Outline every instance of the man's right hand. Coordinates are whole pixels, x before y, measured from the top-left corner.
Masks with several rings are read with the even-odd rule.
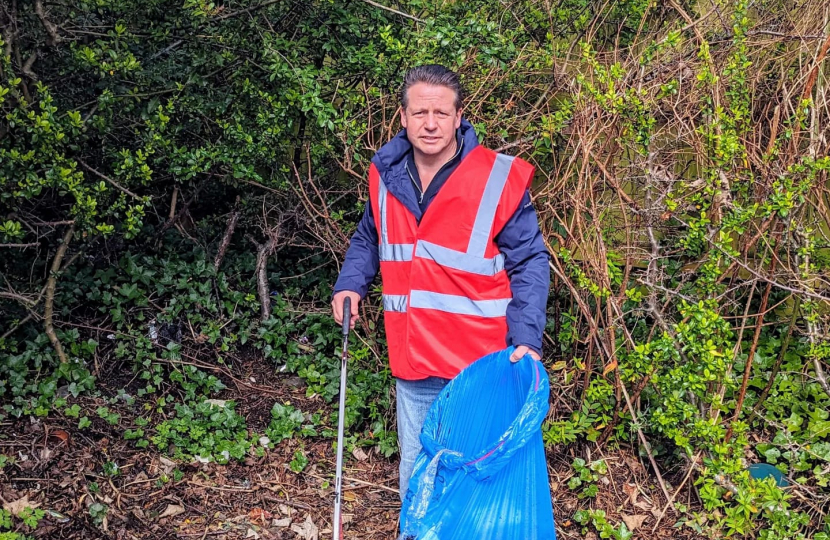
[[[351,311],[350,328],[354,330],[355,323],[359,317],[358,312],[358,305],[360,300],[360,296],[358,293],[351,291],[340,291],[333,296],[331,305],[334,318],[337,324],[342,325],[343,321],[343,309],[345,298],[351,298]]]

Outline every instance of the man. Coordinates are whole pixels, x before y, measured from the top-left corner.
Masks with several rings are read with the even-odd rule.
[[[342,325],[344,299],[351,297],[352,326],[358,317],[358,305],[379,269],[382,275],[384,316],[392,375],[396,377],[398,433],[401,452],[400,495],[403,500],[420,446],[419,435],[428,409],[446,383],[474,360],[512,344],[515,348],[510,360],[518,361],[527,355],[540,359],[549,281],[548,257],[528,191],[534,168],[520,159],[495,153],[480,146],[471,124],[462,118],[463,92],[457,75],[440,65],[424,65],[407,72],[401,92],[401,123],[404,129],[373,157],[369,172],[370,202],[352,240],[334,290],[332,305],[335,320]]]

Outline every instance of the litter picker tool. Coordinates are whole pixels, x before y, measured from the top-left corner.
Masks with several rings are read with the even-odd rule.
[[[342,536],[341,506],[342,496],[343,457],[346,391],[347,375],[348,343],[351,315],[351,298],[345,297],[343,308],[342,329],[343,340],[341,362],[338,419],[338,430],[335,487],[335,502],[333,524],[333,540],[341,540]]]

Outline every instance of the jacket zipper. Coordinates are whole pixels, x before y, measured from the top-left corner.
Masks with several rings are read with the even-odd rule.
[[[408,160],[405,164],[405,168],[409,176],[412,183],[420,194],[419,199],[419,205],[423,202],[423,198],[425,194],[425,190],[422,190],[418,184],[415,180],[408,166]],[[464,141],[462,139],[454,156],[444,164],[434,176],[438,176],[448,164],[455,160],[461,152],[463,148]]]
[[[405,162],[405,167],[412,183],[420,195],[419,198],[419,206],[423,202],[424,192],[415,180],[410,170],[409,171],[408,163]]]

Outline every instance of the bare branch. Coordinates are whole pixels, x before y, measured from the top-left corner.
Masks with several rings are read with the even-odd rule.
[[[237,195],[235,205],[227,224],[226,229],[214,260],[214,270],[218,271],[230,242],[240,214],[238,210],[238,206],[241,198]]]
[[[44,312],[44,329],[57,353],[60,360],[63,364],[68,361],[53,326],[53,314],[54,300],[57,280],[61,267],[61,263],[64,257],[69,244],[74,234],[75,228],[74,223],[66,232],[53,260],[46,286]]]
[[[30,298],[13,292],[4,291],[0,291],[0,298],[3,298],[16,301],[28,307],[32,307],[37,304],[36,300]]]
[[[364,2],[378,8],[401,16],[406,18],[420,23],[424,23],[425,21],[414,16],[400,11],[383,5],[376,2],[372,0],[361,0]]]
[[[44,8],[42,0],[35,0],[34,2],[35,10],[45,29],[49,37],[48,43],[50,46],[54,46],[63,41],[57,30],[57,26],[48,19]]]
[[[32,243],[14,243],[0,244],[0,248],[16,248],[25,249],[31,247],[36,247],[41,244],[34,242]]]
[[[90,166],[85,162],[81,159],[76,157],[75,159],[82,167],[96,175],[109,183],[119,190],[131,197],[140,201],[143,201],[142,197],[135,194],[126,188],[122,186],[109,177],[101,173],[95,169]]]

